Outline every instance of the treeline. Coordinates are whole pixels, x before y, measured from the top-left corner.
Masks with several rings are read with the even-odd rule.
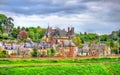
[[[19,27],[21,26],[15,27],[14,26],[13,21],[15,20],[10,17],[5,16],[7,15],[1,14],[0,15],[0,41],[5,40],[18,40],[18,35],[21,30],[23,30],[28,34],[27,35],[31,40],[36,42],[37,41],[41,39],[43,37],[46,30],[47,29],[42,28],[38,26],[39,27],[25,27],[27,28],[23,27]],[[22,34],[24,35],[20,35],[22,36],[26,35],[26,34]]]
[[[46,30],[47,29],[42,28],[38,26],[39,27],[28,27],[24,28],[26,27],[19,28],[21,27],[13,28],[13,30],[11,34],[14,40],[15,39],[18,37],[19,36],[17,36],[21,30],[23,30],[27,32],[27,36],[33,41],[35,42],[40,41],[41,38],[43,37]]]

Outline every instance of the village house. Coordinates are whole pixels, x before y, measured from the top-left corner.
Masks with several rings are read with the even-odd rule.
[[[0,45],[1,48],[6,51],[6,53],[10,55],[13,54],[17,54],[18,52],[18,45],[15,43],[5,43],[1,42]]]
[[[91,44],[89,48],[88,43],[84,43],[84,44],[83,48],[79,49],[78,50],[78,56],[107,56],[111,54],[110,47],[109,47],[105,44],[103,43]]]
[[[100,43],[96,44],[92,44],[90,47],[89,52],[89,56],[107,56],[111,54],[110,50],[110,46],[109,48],[106,44]]]
[[[88,43],[84,43],[84,44],[83,48],[79,49],[78,50],[78,55],[81,56],[88,56],[89,54],[89,50]]]
[[[65,41],[63,41],[59,42],[57,47],[56,50],[57,53],[55,54],[58,56],[70,57],[74,57],[77,56],[78,47],[72,42],[67,40]]]
[[[26,56],[31,56],[31,52],[34,51],[31,49],[33,49],[32,45],[31,45],[28,43],[21,42],[20,44],[19,42],[18,48],[19,46],[18,53],[19,51],[18,55],[21,56],[25,57]]]
[[[38,43],[37,48],[38,48],[38,52],[39,54],[37,55],[41,54],[43,56],[47,56],[47,50],[52,48],[53,46],[53,44],[45,42],[46,41],[40,41],[42,42]]]

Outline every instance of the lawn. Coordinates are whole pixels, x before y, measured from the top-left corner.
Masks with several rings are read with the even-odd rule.
[[[7,60],[9,59],[0,60],[0,75],[119,75],[120,73],[120,58],[98,58],[86,59],[82,59],[76,58],[78,59],[51,59],[47,60],[41,59],[32,59],[16,60]]]

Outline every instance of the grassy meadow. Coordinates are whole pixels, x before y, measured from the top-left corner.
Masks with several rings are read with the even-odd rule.
[[[35,58],[37,59],[12,59],[14,60],[8,59],[1,59],[0,62],[0,75],[119,75],[120,73],[120,58],[99,58],[83,59],[78,58],[72,59],[39,59]]]

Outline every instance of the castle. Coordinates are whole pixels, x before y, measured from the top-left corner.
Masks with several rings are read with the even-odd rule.
[[[72,40],[75,36],[74,31],[74,27],[70,28],[71,27],[68,27],[68,31],[67,31],[64,29],[57,28],[53,29],[51,29],[53,28],[48,26],[47,31],[46,29],[45,35],[42,39],[43,43],[45,47],[41,48],[43,49],[44,48],[43,52],[45,53],[46,51],[45,50],[48,46],[52,46],[55,47],[56,51],[56,56],[72,57],[73,57],[77,56],[77,52],[78,48],[77,47],[72,41]]]

